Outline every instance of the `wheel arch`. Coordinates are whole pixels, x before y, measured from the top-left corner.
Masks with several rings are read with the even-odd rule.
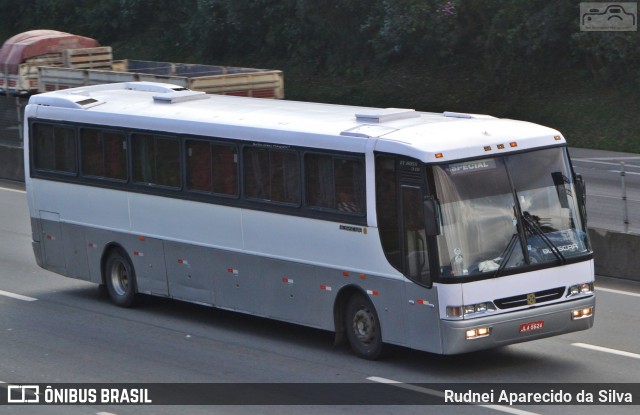
[[[334,302],[333,311],[335,333],[334,344],[335,346],[346,344],[344,317],[347,304],[349,300],[354,294],[359,293],[366,296],[366,291],[361,287],[353,284],[349,284],[341,288],[337,294]]]
[[[133,263],[130,257],[124,248],[119,243],[115,242],[110,242],[105,245],[103,250],[100,262],[100,267],[101,283],[102,285],[106,284],[106,268],[105,270],[107,260],[112,252],[118,251],[124,256],[128,259],[131,264]]]

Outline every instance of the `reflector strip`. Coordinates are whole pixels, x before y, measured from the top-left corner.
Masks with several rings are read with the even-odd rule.
[[[138,251],[134,251],[134,256],[141,257],[145,256],[144,255],[143,253]]]
[[[88,245],[89,248],[97,248],[97,245],[93,243],[89,242]]]
[[[188,265],[189,265],[189,262],[186,260],[182,259],[178,259],[177,261],[179,264]]]
[[[290,284],[293,284],[293,279],[287,278],[282,278],[282,282]]]
[[[418,299],[417,302],[418,304],[425,305],[430,305],[430,302],[428,300]]]
[[[379,292],[375,290],[366,290],[367,294],[375,296],[378,296],[379,294]]]
[[[227,271],[229,273],[234,273],[232,274],[236,275],[238,274],[238,270],[233,268],[228,268]]]
[[[55,240],[55,237],[51,235],[47,235],[47,240]]]
[[[326,291],[332,291],[332,287],[331,286],[321,285],[320,284],[320,289]]]

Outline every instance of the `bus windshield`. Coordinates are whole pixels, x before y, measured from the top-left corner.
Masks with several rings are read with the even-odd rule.
[[[457,278],[464,277],[487,278],[520,272],[536,267],[564,264],[569,260],[589,253],[587,238],[579,213],[578,201],[565,148],[550,148],[530,152],[436,166],[433,169],[442,218],[442,231],[438,237],[439,278]]]

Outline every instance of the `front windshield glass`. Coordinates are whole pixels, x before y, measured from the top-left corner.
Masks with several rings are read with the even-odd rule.
[[[442,214],[442,231],[438,239],[440,277],[488,277],[523,271],[527,267],[564,263],[569,259],[588,253],[586,237],[578,212],[578,202],[565,149],[560,147],[536,151],[438,166],[434,167],[436,190]]]

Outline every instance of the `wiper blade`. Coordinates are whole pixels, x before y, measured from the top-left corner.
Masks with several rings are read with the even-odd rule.
[[[514,186],[512,187],[512,191],[515,203],[513,208],[515,217],[517,220],[516,224],[519,238],[520,238],[522,251],[525,262],[527,265],[531,263],[530,256],[527,248],[528,244],[526,233],[526,222],[522,212],[522,208],[520,202],[518,193]]]
[[[500,265],[495,274],[495,278],[501,276],[513,252],[517,242],[519,238],[517,234],[513,234],[507,246],[503,252],[500,256],[502,258]]]
[[[528,211],[524,211],[522,215],[524,222],[525,226],[535,235],[540,237],[561,264],[566,264],[566,259],[557,247],[548,237],[540,227],[537,222],[534,218]]]

